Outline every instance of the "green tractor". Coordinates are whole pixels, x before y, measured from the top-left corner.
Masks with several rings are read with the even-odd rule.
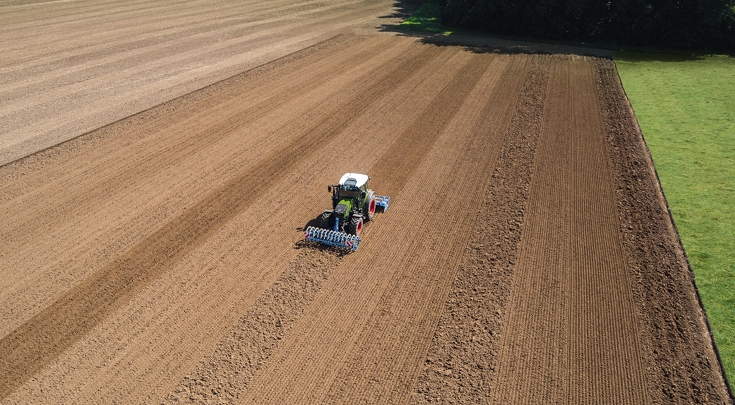
[[[357,251],[360,241],[360,236],[365,221],[372,220],[377,210],[386,211],[390,202],[390,197],[376,195],[368,186],[369,177],[363,174],[353,173],[345,173],[337,185],[328,185],[328,191],[332,193],[332,209],[323,211],[317,227],[308,227],[305,233],[305,240]]]

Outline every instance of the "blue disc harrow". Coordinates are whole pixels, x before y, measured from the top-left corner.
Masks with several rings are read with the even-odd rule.
[[[360,239],[358,236],[332,230],[309,226],[304,233],[305,240],[311,242],[315,242],[340,248],[356,251],[359,247]]]

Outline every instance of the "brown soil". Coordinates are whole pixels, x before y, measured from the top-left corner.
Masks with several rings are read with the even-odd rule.
[[[3,42],[3,56],[0,61],[0,164],[4,164],[201,88],[231,76],[328,39],[338,33],[372,31],[377,27],[395,22],[393,2],[384,0],[310,0],[230,1],[217,3],[168,0],[154,2],[97,0],[88,2],[39,0],[2,0],[0,4],[0,36]]]
[[[597,403],[730,402],[695,290],[642,139],[610,60],[568,55],[533,55],[472,51],[462,47],[429,45],[390,35],[340,35],[0,168],[0,397],[3,403],[427,403]],[[359,252],[343,254],[302,243],[303,227],[329,204],[325,187],[347,171],[368,172],[374,190],[392,196],[391,208],[366,226]]]

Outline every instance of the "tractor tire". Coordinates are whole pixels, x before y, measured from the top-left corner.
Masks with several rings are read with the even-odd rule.
[[[326,211],[321,214],[321,215],[319,219],[318,227],[324,229],[329,229],[330,227],[330,220],[332,213],[332,211]]]
[[[363,228],[363,218],[361,217],[352,217],[349,224],[347,229],[347,233],[360,237],[361,232]]]
[[[376,210],[376,202],[374,196],[375,194],[373,190],[369,190],[366,196],[363,210],[365,214],[364,217],[366,222],[372,220],[375,214]]]

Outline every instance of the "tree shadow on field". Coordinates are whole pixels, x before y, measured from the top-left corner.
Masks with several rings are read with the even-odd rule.
[[[470,52],[477,53],[526,54],[563,54],[585,56],[602,57],[612,59],[612,51],[605,49],[600,49],[583,45],[574,45],[566,43],[538,42],[529,39],[493,36],[486,34],[463,31],[454,32],[450,34],[428,32],[407,29],[400,24],[413,15],[423,4],[423,0],[396,0],[394,4],[395,12],[379,18],[402,20],[397,23],[387,23],[380,26],[379,31],[393,33],[400,36],[415,38],[421,43],[439,46],[456,46],[463,47]]]
[[[420,8],[423,3],[423,0],[395,0],[394,5],[395,12],[389,15],[381,16],[378,18],[385,19],[399,19],[404,20],[408,18],[412,15]],[[396,26],[391,24],[386,24],[385,27]]]

